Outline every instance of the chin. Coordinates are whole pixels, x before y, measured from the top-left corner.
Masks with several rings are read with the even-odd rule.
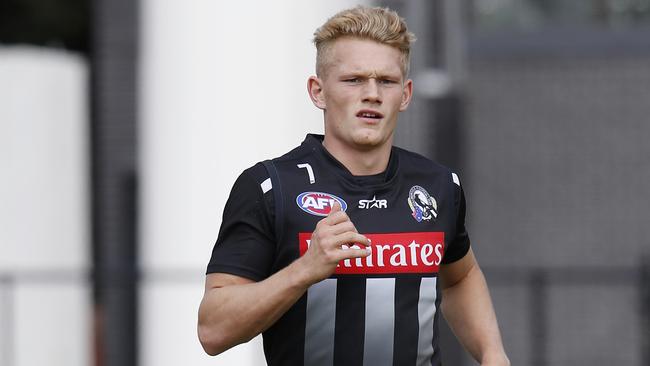
[[[363,133],[358,135],[353,138],[354,143],[358,145],[358,146],[362,146],[367,148],[371,148],[376,147],[382,145],[387,141],[383,137],[373,133]]]

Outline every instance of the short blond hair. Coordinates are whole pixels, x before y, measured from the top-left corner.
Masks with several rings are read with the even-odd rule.
[[[315,31],[313,41],[317,50],[316,71],[320,78],[324,76],[328,52],[333,42],[342,37],[353,37],[372,40],[398,49],[401,53],[401,68],[404,78],[408,75],[410,60],[410,47],[415,38],[414,34],[408,30],[405,20],[394,11],[388,8],[376,7],[358,6],[340,12],[330,18],[319,28]]]

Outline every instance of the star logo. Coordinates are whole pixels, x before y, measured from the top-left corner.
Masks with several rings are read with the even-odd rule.
[[[372,196],[374,197],[370,200],[359,200],[359,203],[358,208],[363,209],[367,209],[376,208],[378,209],[387,208],[387,200],[383,199],[378,199],[377,200],[375,195]]]

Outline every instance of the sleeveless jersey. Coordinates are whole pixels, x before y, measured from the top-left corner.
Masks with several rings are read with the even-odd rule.
[[[265,354],[269,365],[439,365],[438,324],[441,294],[437,277],[440,266],[462,258],[468,252],[469,240],[464,226],[465,205],[463,193],[457,176],[448,169],[414,153],[393,146],[388,167],[384,173],[368,177],[355,177],[322,146],[322,136],[308,135],[302,145],[279,158],[263,162],[268,178],[257,176],[265,199],[271,202],[269,215],[272,219],[273,248],[261,250],[267,253],[268,273],[250,277],[258,280],[277,272],[304,254],[310,245],[311,235],[318,221],[328,215],[334,202],[339,202],[359,232],[371,240],[371,255],[365,258],[341,261],[331,277],[313,285],[280,319],[263,334]],[[226,262],[242,256],[229,257],[224,253],[237,244],[221,245],[218,240],[207,272],[223,272],[246,276],[246,271],[231,270],[240,265]]]

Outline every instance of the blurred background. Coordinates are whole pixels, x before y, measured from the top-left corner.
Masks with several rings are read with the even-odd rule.
[[[650,365],[650,142],[650,0],[485,0],[303,1],[3,0],[0,6],[0,366],[55,365],[264,365],[260,337],[214,358],[204,355],[196,336],[197,307],[202,296],[205,269],[220,225],[223,206],[237,174],[257,161],[279,155],[301,142],[307,132],[322,133],[322,116],[306,96],[306,78],[314,72],[313,31],[337,11],[360,3],[388,6],[399,11],[419,38],[413,49],[412,76],[416,87],[414,103],[401,115],[395,142],[451,166],[462,178],[468,202],[467,222],[474,248],[490,286],[505,344],[513,365]],[[475,365],[445,328],[443,354],[447,365]]]

